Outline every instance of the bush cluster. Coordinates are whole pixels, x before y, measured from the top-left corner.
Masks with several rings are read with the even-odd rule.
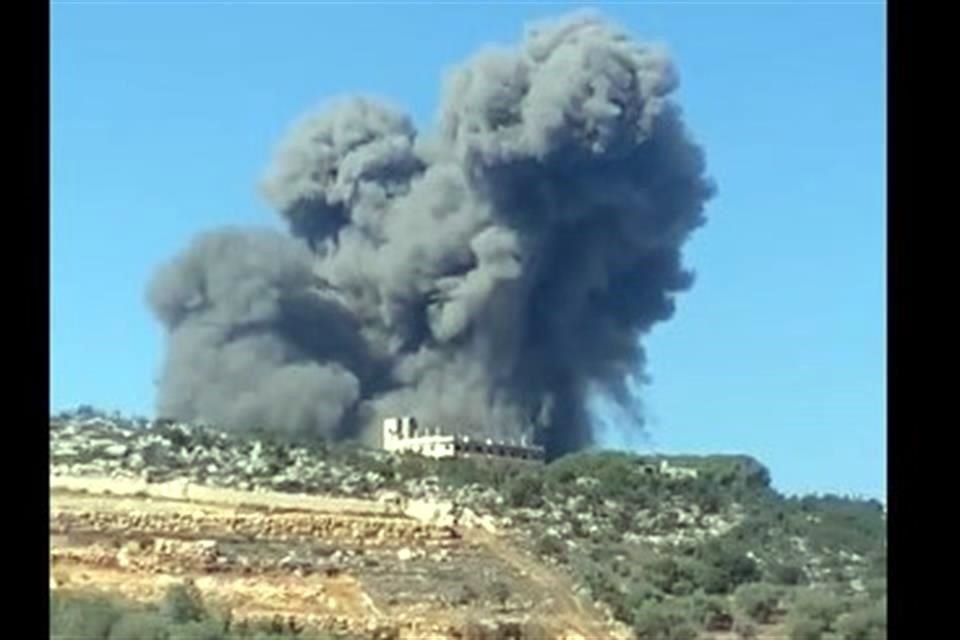
[[[348,640],[345,636],[316,633],[304,633],[288,628],[280,621],[252,624],[246,623],[234,624],[229,615],[215,615],[206,609],[197,590],[189,586],[178,585],[170,588],[161,602],[148,606],[100,596],[64,595],[57,593],[51,595],[50,618],[51,640],[188,640],[284,640],[295,638],[302,640]]]
[[[754,621],[763,624],[770,623],[778,609],[780,601],[783,595],[781,591],[769,585],[761,583],[742,585],[736,592],[734,597],[737,607],[745,616]]]
[[[790,640],[827,640],[834,638],[845,640],[887,640],[886,598],[875,599],[868,597],[847,598],[821,589],[808,589],[797,593],[791,605],[787,620],[787,627]]]

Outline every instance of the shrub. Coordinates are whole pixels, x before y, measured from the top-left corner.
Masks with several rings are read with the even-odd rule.
[[[807,589],[797,593],[791,607],[791,615],[798,619],[807,619],[818,623],[824,630],[828,630],[847,607],[847,603],[836,595],[820,589]]]
[[[142,449],[141,454],[148,468],[158,467],[173,466],[177,464],[177,460],[173,455],[170,448],[158,442],[152,442]]]
[[[644,580],[633,582],[628,589],[625,601],[628,608],[632,611],[637,610],[645,606],[662,602],[665,598],[664,593],[648,582]]]
[[[499,604],[501,608],[505,607],[507,602],[509,599],[511,594],[509,586],[504,582],[498,581],[491,585],[490,593],[491,597]]]
[[[545,556],[560,557],[564,555],[566,548],[561,540],[553,535],[548,534],[539,538],[536,547],[536,551],[540,554]]]
[[[696,594],[690,600],[689,605],[692,619],[708,631],[727,631],[731,629],[733,624],[733,616],[729,605],[726,599],[720,597],[701,594]]]
[[[217,621],[212,619],[208,619],[201,622],[189,622],[178,626],[170,630],[170,640],[225,640],[229,637],[223,628],[223,625]]]
[[[623,560],[619,558],[614,558],[611,562],[611,567],[614,573],[622,578],[628,579],[632,576],[634,565],[628,561]]]
[[[771,620],[782,595],[780,591],[766,584],[760,583],[741,585],[737,590],[734,597],[738,608],[751,619],[762,624],[768,624]]]
[[[867,555],[867,576],[874,578],[885,578],[887,574],[887,556],[886,547],[883,546]]]
[[[792,564],[774,563],[769,567],[767,572],[770,580],[775,584],[787,586],[797,586],[806,583],[806,575],[802,567],[798,565]]]
[[[788,624],[788,636],[790,640],[823,640],[823,636],[827,631],[821,623],[813,619],[801,618],[793,618]]]
[[[521,635],[522,640],[549,640],[550,636],[546,628],[541,623],[530,621],[523,624]]]
[[[199,599],[189,588],[172,589],[170,595],[157,605],[145,607],[121,600],[86,596],[54,594],[51,598],[50,618],[51,624],[51,640],[285,640],[296,637],[302,640],[346,640],[345,636],[322,634],[301,634],[288,628],[279,620],[250,623],[246,621],[231,626],[229,620],[216,618],[201,609],[198,614],[194,608]],[[174,622],[172,618],[199,614],[199,619]]]
[[[107,640],[167,640],[170,634],[167,628],[170,624],[154,613],[140,612],[125,615],[113,626]],[[223,636],[218,636],[212,640],[219,640]],[[182,635],[177,634],[178,640]]]
[[[703,545],[699,550],[697,554],[700,560],[713,570],[704,573],[701,579],[707,583],[703,586],[708,593],[721,594],[728,594],[740,585],[760,580],[761,576],[757,563],[748,556],[745,548],[734,541],[721,539],[711,541]]]
[[[454,599],[455,604],[463,606],[468,605],[476,601],[479,596],[475,590],[467,584],[462,584]]]
[[[593,599],[607,604],[611,608],[615,618],[624,622],[629,622],[631,618],[631,612],[627,605],[627,600],[626,596],[604,568],[594,568],[585,575],[585,583]]]
[[[717,493],[703,492],[696,499],[696,503],[704,514],[711,515],[720,513],[725,505],[725,498]]]
[[[757,461],[746,456],[719,456],[707,456],[699,464],[699,480],[704,483],[722,489],[728,493],[738,496],[760,491],[768,488],[770,484],[770,474],[768,469]]]
[[[735,618],[732,631],[739,640],[752,640],[758,637],[759,632],[755,623],[749,619],[739,618]]]
[[[848,609],[848,602],[834,594],[821,589],[809,589],[798,592],[793,600],[787,622],[787,626],[790,640],[824,640],[825,635],[835,631],[834,627],[839,617]]]
[[[815,497],[811,496],[801,499],[801,508],[807,513],[816,515],[819,521],[815,526],[809,527],[807,535],[815,549],[846,549],[863,555],[872,553],[885,540],[886,530],[882,505],[875,500],[861,500],[831,495]],[[885,564],[885,552],[883,558]]]
[[[677,596],[689,595],[695,592],[703,577],[703,568],[695,561],[685,558],[663,557],[650,563],[646,566],[651,583],[665,593]]]
[[[524,467],[511,460],[501,460],[483,461],[472,459],[430,460],[413,460],[421,457],[412,455],[404,462],[412,467],[420,467],[422,472],[409,474],[403,473],[405,477],[422,477],[426,475],[436,475],[442,485],[453,487],[461,487],[471,485],[480,485],[501,491],[517,476],[525,473],[532,473]],[[424,473],[429,470],[433,473]]]
[[[436,469],[434,464],[429,460],[421,456],[409,454],[400,456],[395,469],[397,476],[402,479],[417,478],[422,478],[433,474]]]
[[[634,612],[633,628],[639,640],[695,640],[699,633],[689,617],[689,612],[673,603],[663,603],[655,605],[648,605]]]
[[[885,578],[876,578],[868,579],[865,584],[866,592],[871,599],[876,600],[886,597],[887,591],[887,579]]]
[[[493,629],[476,621],[466,621],[463,630],[463,636],[464,640],[495,640],[497,632]]]
[[[572,534],[578,538],[589,538],[589,533],[586,524],[578,519],[575,519],[571,522],[570,522]]]
[[[198,589],[192,584],[174,585],[167,590],[160,609],[163,616],[174,623],[183,623],[203,620],[206,615],[201,596]]]
[[[531,508],[540,508],[543,504],[543,491],[544,487],[542,478],[535,474],[531,473],[527,473],[518,476],[510,480],[506,486],[506,498],[507,502],[511,507],[518,508],[522,507]]]
[[[707,564],[699,561],[688,561],[688,566],[690,569],[690,578],[695,587],[703,590],[705,593],[713,595],[725,595],[730,593],[734,587],[728,573],[716,566]]]
[[[295,637],[305,640],[346,640],[343,636],[320,634],[302,634],[289,629],[279,620],[249,623],[245,621],[230,627],[228,620],[213,617],[201,609],[198,619],[174,622],[173,618],[182,618],[196,613],[193,606],[198,600],[190,589],[173,589],[158,605],[143,607],[119,600],[73,596],[51,598],[51,640],[181,640],[286,640]]]
[[[623,505],[636,509],[652,504],[660,488],[657,476],[648,477],[642,472],[646,465],[644,460],[638,456],[617,452],[606,452],[602,453],[584,453],[569,455],[553,462],[545,469],[544,478],[547,485],[561,492],[572,490],[579,494],[589,494],[590,499],[598,502],[607,499],[616,501]],[[579,478],[593,478],[597,483],[589,490],[574,486]]]
[[[114,604],[103,598],[77,597],[67,599],[54,595],[51,599],[50,619],[51,631],[51,638],[55,640],[73,640],[80,638],[95,640],[106,640],[112,627],[123,615]]]
[[[859,608],[838,618],[836,625],[836,629],[842,636],[844,640],[886,640],[887,630],[886,601],[884,599],[864,607]]]

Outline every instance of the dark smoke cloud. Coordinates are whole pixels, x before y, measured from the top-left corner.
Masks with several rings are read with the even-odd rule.
[[[268,427],[336,438],[358,436],[385,414],[408,414],[450,429],[502,436],[535,435],[554,455],[587,446],[593,438],[586,400],[593,389],[622,404],[630,402],[627,379],[642,374],[644,355],[639,339],[649,328],[674,314],[674,295],[692,286],[692,275],[682,266],[681,249],[689,234],[703,223],[703,209],[712,194],[701,150],[689,139],[677,107],[668,99],[678,82],[668,57],[658,48],[638,42],[594,14],[580,13],[531,28],[520,47],[484,50],[453,73],[446,86],[435,131],[420,135],[409,118],[391,106],[360,98],[342,100],[296,124],[281,143],[263,184],[264,195],[287,222],[292,235],[233,229],[205,234],[158,273],[150,288],[150,303],[169,333],[169,351],[160,385],[158,408],[163,415],[213,421],[233,428]]]

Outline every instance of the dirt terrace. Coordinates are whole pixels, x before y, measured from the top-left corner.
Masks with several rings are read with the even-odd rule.
[[[371,633],[378,629],[391,629],[410,640],[457,638],[468,621],[520,625],[532,619],[547,629],[549,637],[603,639],[619,636],[602,623],[599,614],[575,599],[565,578],[485,531],[437,525],[391,514],[377,502],[289,496],[274,501],[270,495],[189,488],[205,500],[183,499],[185,490],[137,486],[119,481],[59,478],[52,491],[50,521],[53,589],[101,591],[145,601],[158,599],[170,584],[191,579],[212,607],[231,610],[234,618],[281,618],[292,627]]]

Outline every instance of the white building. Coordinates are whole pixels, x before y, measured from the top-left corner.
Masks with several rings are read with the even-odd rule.
[[[542,463],[546,457],[543,447],[527,444],[524,440],[519,443],[472,438],[468,436],[441,433],[437,430],[421,430],[414,417],[392,417],[382,420],[382,449],[393,452],[410,452],[433,458],[498,457]]]

